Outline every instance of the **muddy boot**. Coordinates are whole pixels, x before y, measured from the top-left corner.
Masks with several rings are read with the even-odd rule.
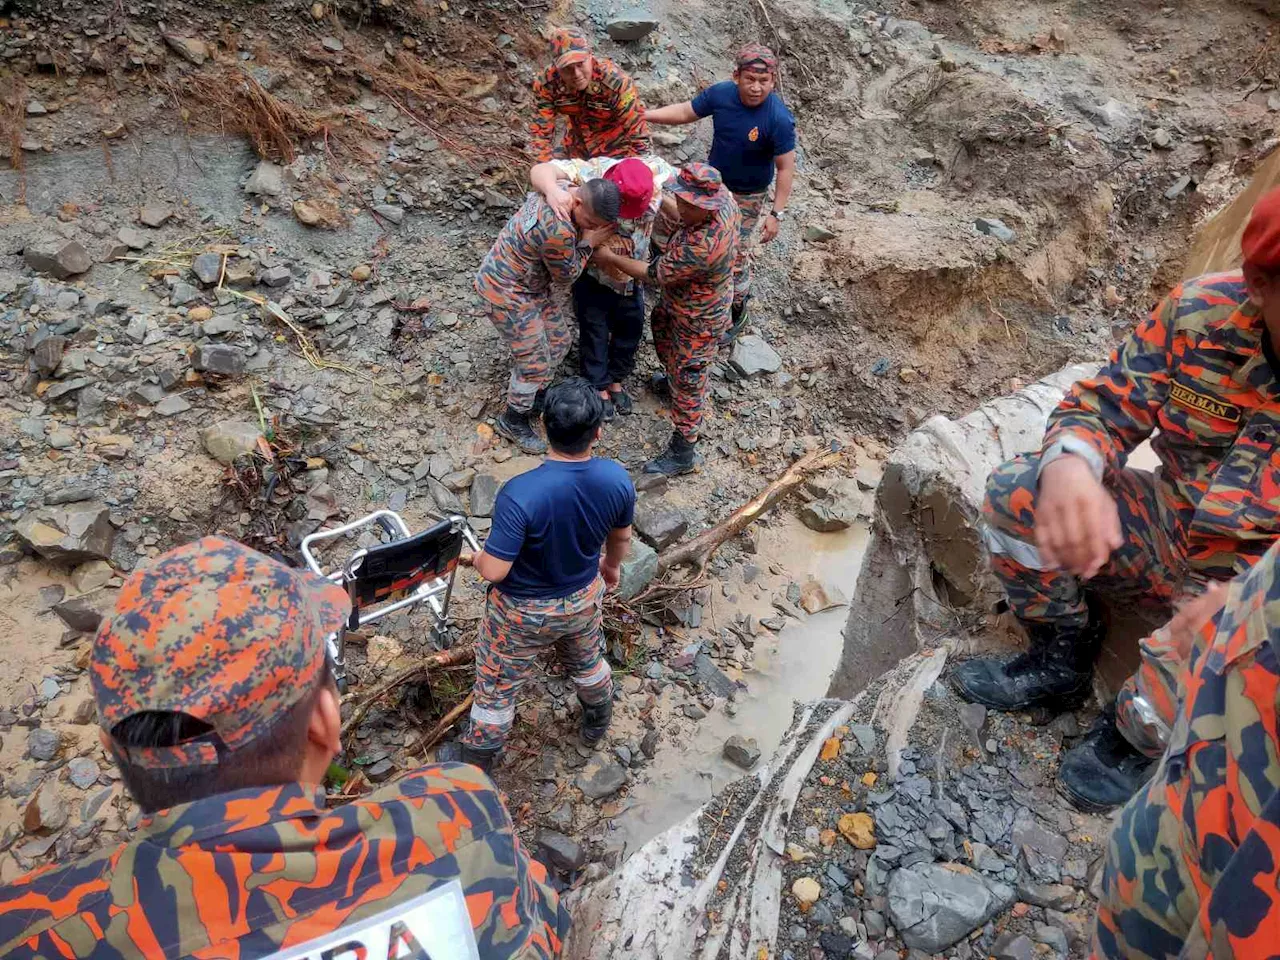
[[[688,441],[678,432],[673,432],[669,445],[662,455],[644,465],[643,472],[647,474],[662,474],[669,477],[690,473],[703,461],[697,453],[695,443]]]
[[[582,704],[582,719],[580,731],[580,737],[583,744],[588,747],[595,747],[602,741],[610,725],[613,705],[611,698],[599,704]]]
[[[545,441],[535,432],[530,422],[530,413],[515,410],[509,406],[495,421],[495,431],[501,436],[515,443],[523,453],[535,455],[544,453],[547,448]]]
[[[544,410],[546,390],[545,388],[539,388],[535,394],[532,407],[529,412],[530,418],[540,418]]]
[[[664,373],[660,372],[652,375],[649,385],[650,392],[662,400],[668,402],[672,399],[672,392],[670,378]]]
[[[602,422],[607,423],[611,422],[615,419],[616,413],[615,405],[611,396],[609,399],[602,399],[603,413]]]
[[[1012,658],[985,657],[971,659],[959,665],[952,674],[952,684],[963,699],[1002,711],[1013,711],[1042,705],[1059,711],[1072,709],[1082,704],[1090,695],[1093,663],[1101,644],[1103,628],[1100,617],[1091,614],[1089,622],[1080,627],[1045,624],[1024,624],[1031,640],[1029,650]]]
[[[500,750],[499,748],[487,749],[476,748],[460,741],[451,741],[439,746],[436,755],[437,762],[459,762],[469,764],[477,767],[487,774],[491,771]]]
[[[734,305],[731,309],[731,325],[722,337],[721,344],[728,345],[735,341],[747,323],[748,317],[747,308],[748,298],[741,303]]]
[[[1154,771],[1156,761],[1138,752],[1125,738],[1116,726],[1114,705],[1109,705],[1098,718],[1085,738],[1065,754],[1059,769],[1057,784],[1061,793],[1077,808],[1090,813],[1102,813],[1124,804],[1149,780]]]
[[[625,390],[622,390],[611,393],[611,402],[618,415],[625,416],[632,414],[634,407],[633,400]]]

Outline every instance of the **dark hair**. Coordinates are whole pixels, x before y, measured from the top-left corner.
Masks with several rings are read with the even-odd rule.
[[[571,455],[581,454],[589,448],[604,417],[604,402],[595,387],[583,377],[572,377],[555,384],[546,391],[542,417],[549,443],[556,452]]]
[[[112,749],[127,789],[145,813],[166,809],[215,795],[251,787],[266,787],[294,782],[298,777],[312,711],[320,691],[332,685],[332,674],[326,661],[316,687],[279,717],[269,730],[233,752],[217,743],[219,763],[195,766],[154,768],[135,765],[121,749]],[[128,716],[109,732],[113,741],[121,746],[165,748],[211,733],[212,726],[186,713],[149,711]]]
[[[580,189],[580,196],[596,217],[610,223],[615,223],[620,216],[621,196],[617,183],[600,178],[588,180]]]

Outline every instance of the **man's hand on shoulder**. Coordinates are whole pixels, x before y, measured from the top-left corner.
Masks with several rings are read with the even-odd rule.
[[[1061,568],[1086,580],[1094,576],[1107,562],[1112,552],[1123,544],[1123,538],[1117,506],[1113,497],[1095,476],[1088,462],[1075,454],[1066,454],[1041,467],[1039,478],[1039,488],[1036,506],[1036,544],[1044,564],[1051,569]]]

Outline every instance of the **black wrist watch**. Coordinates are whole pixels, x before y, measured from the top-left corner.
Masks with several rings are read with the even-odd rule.
[[[785,211],[770,210],[769,216],[770,216],[779,221],[785,219]]]

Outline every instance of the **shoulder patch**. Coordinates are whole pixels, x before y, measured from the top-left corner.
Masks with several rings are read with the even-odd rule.
[[[1173,402],[1181,406],[1233,423],[1240,423],[1242,415],[1241,409],[1237,406],[1192,389],[1180,383],[1175,382],[1170,385],[1170,396]]]

